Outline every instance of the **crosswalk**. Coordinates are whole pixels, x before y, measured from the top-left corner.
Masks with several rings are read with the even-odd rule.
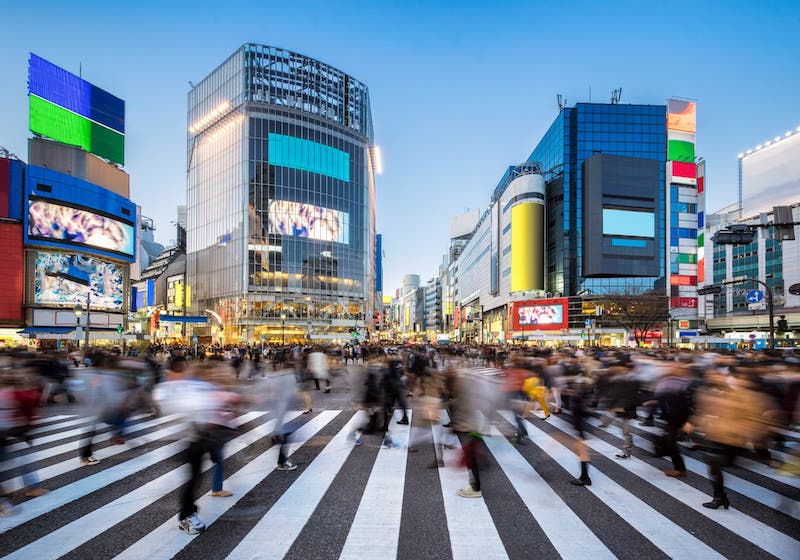
[[[300,469],[277,472],[278,447],[271,441],[276,419],[267,411],[246,411],[234,419],[236,430],[224,448],[227,499],[209,496],[211,462],[203,463],[203,494],[198,496],[199,517],[209,526],[204,534],[190,537],[177,529],[178,496],[189,472],[183,461],[183,423],[177,415],[154,418],[142,415],[131,419],[126,445],[112,445],[109,428],[101,429],[95,438],[98,466],[81,466],[76,453],[90,420],[66,414],[39,420],[31,444],[11,444],[9,459],[0,466],[0,481],[6,490],[15,490],[13,511],[0,519],[0,557],[12,559],[47,558],[112,558],[116,559],[221,558],[451,558],[455,560],[515,558],[800,558],[800,481],[749,457],[725,472],[731,510],[710,510],[700,505],[709,499],[711,486],[701,454],[686,450],[687,479],[665,477],[669,462],[652,455],[652,441],[660,429],[635,425],[633,457],[625,460],[614,459],[621,443],[620,427],[590,418],[585,441],[591,453],[591,487],[574,487],[568,483],[578,471],[574,431],[567,416],[525,420],[528,437],[522,446],[515,442],[513,413],[503,410],[486,430],[481,499],[460,498],[456,492],[468,482],[461,461],[461,440],[445,428],[447,413],[435,425],[411,414],[411,425],[392,423],[391,434],[397,448],[383,447],[378,436],[364,436],[362,446],[353,445],[352,432],[367,421],[364,411],[322,410],[306,415],[294,410],[284,417],[294,428],[289,453]],[[34,463],[47,494],[25,500],[18,470]],[[800,434],[787,429],[789,444],[796,444]],[[446,466],[435,469],[439,457]]]

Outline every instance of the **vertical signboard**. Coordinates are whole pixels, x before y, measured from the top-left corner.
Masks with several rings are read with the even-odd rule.
[[[669,211],[669,284],[671,308],[678,310],[672,315],[697,320],[697,285],[704,280],[703,268],[704,264],[704,237],[703,233],[704,223],[704,166],[695,155],[696,115],[696,101],[670,98],[667,102],[667,182],[670,202]]]

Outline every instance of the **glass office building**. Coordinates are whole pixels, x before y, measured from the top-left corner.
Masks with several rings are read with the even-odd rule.
[[[355,326],[362,330],[373,311],[375,288],[375,199],[372,120],[367,86],[348,75],[315,59],[273,47],[246,43],[188,94],[187,272],[192,293],[192,312],[213,317],[208,327],[195,332],[228,343],[269,341],[330,340],[350,337]]]
[[[662,105],[638,105],[579,103],[569,109],[564,107],[527,160],[533,162],[540,162],[547,181],[546,196],[547,226],[545,286],[548,292],[555,295],[572,296],[584,293],[601,293],[633,287],[648,289],[665,287],[665,261],[663,247],[666,223],[665,207],[666,107]],[[627,160],[619,160],[613,164],[630,167],[638,165],[634,160],[648,160],[656,162],[658,176],[656,190],[647,196],[652,199],[652,217],[653,231],[647,233],[657,254],[658,266],[656,273],[645,276],[624,275],[614,276],[613,270],[584,275],[585,227],[584,221],[589,209],[584,207],[588,192],[584,177],[587,160],[599,154],[622,156]],[[622,247],[633,243],[650,242],[645,239],[632,239],[621,234],[616,244],[623,251],[635,251],[637,247]],[[613,204],[607,201],[619,196],[612,193],[602,201],[604,210],[617,210],[627,208],[627,202],[619,200]],[[644,208],[634,208],[642,215]],[[646,179],[652,184],[655,176]]]

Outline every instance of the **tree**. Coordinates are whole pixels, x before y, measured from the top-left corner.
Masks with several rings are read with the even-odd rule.
[[[604,317],[609,319],[633,334],[637,348],[645,340],[647,333],[660,323],[668,320],[668,301],[666,296],[643,290],[633,288],[618,292],[607,293],[601,296]]]

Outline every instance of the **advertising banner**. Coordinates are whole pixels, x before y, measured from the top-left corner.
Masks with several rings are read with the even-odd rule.
[[[555,299],[520,301],[513,304],[512,318],[514,330],[558,330],[568,327],[568,300],[564,298]]]
[[[45,200],[31,197],[28,202],[28,238],[63,243],[68,245],[99,249],[118,254],[129,258],[135,255],[134,238],[134,226],[90,211]]]
[[[118,310],[122,308],[124,297],[124,277],[122,267],[93,257],[65,253],[47,252],[38,252],[36,256],[34,280],[34,303],[46,305],[85,305],[89,293],[92,308]]]
[[[349,217],[347,213],[304,203],[280,200],[270,200],[268,207],[268,233],[301,237],[324,241],[349,244]]]

